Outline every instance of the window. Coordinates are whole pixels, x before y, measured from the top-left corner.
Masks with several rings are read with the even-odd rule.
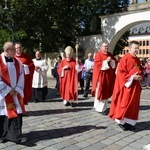
[[[142,41],[139,42],[141,47],[142,44]]]
[[[149,41],[146,41],[146,46],[149,46]]]

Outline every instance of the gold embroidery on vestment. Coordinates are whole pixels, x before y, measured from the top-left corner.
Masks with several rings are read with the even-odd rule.
[[[7,104],[6,108],[7,106],[7,109],[12,109],[16,108],[16,107],[15,103],[11,103]],[[20,105],[22,106],[23,104],[23,100],[19,100]]]

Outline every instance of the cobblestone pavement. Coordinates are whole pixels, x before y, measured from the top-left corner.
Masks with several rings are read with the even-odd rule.
[[[106,116],[102,116],[102,115],[94,111],[93,106],[93,98],[89,95],[90,97],[86,99],[82,98],[82,94],[79,93],[79,98],[78,105],[73,108],[69,106],[67,107],[64,106],[60,97],[56,96],[56,91],[54,88],[55,81],[52,77],[49,80],[49,91],[46,102],[33,103],[32,100],[27,107],[26,105],[27,114],[23,118],[23,136],[28,136],[28,141],[22,145],[18,145],[14,143],[10,142],[0,144],[0,149],[7,150],[135,150],[146,149],[146,145],[150,144],[150,89],[142,89],[139,119],[136,126],[137,128],[137,132],[126,131],[122,131],[115,123]]]

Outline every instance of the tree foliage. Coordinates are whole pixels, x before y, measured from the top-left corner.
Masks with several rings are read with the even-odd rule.
[[[1,14],[0,19],[0,32],[2,36],[0,38],[0,43],[4,43],[4,41],[8,41],[14,37],[14,41],[21,41],[28,52],[32,52],[39,47],[40,42],[42,47],[43,51],[58,51],[58,47],[64,47],[68,45],[74,44],[77,36],[95,34],[101,34],[100,25],[100,20],[99,16],[102,15],[110,14],[125,11],[128,5],[128,0],[20,0],[8,0],[8,8],[10,9],[4,11],[5,5],[4,0],[0,0],[0,10]]]

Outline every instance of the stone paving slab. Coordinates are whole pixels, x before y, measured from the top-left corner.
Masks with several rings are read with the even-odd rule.
[[[73,108],[69,106],[67,107],[64,106],[60,97],[56,95],[56,90],[54,89],[55,81],[52,77],[49,81],[49,92],[46,101],[44,102],[35,103],[31,101],[28,106],[26,106],[27,113],[23,118],[23,136],[28,136],[28,141],[22,145],[18,145],[14,143],[10,142],[0,144],[0,149],[7,150],[138,150],[142,149],[143,150],[146,145],[150,144],[150,89],[142,89],[140,108],[139,117],[137,124],[137,132],[123,131],[111,120],[107,116],[103,116],[95,111],[93,108],[93,104],[94,98],[90,96],[86,99],[82,98],[82,94],[79,93],[79,98],[77,106]]]

